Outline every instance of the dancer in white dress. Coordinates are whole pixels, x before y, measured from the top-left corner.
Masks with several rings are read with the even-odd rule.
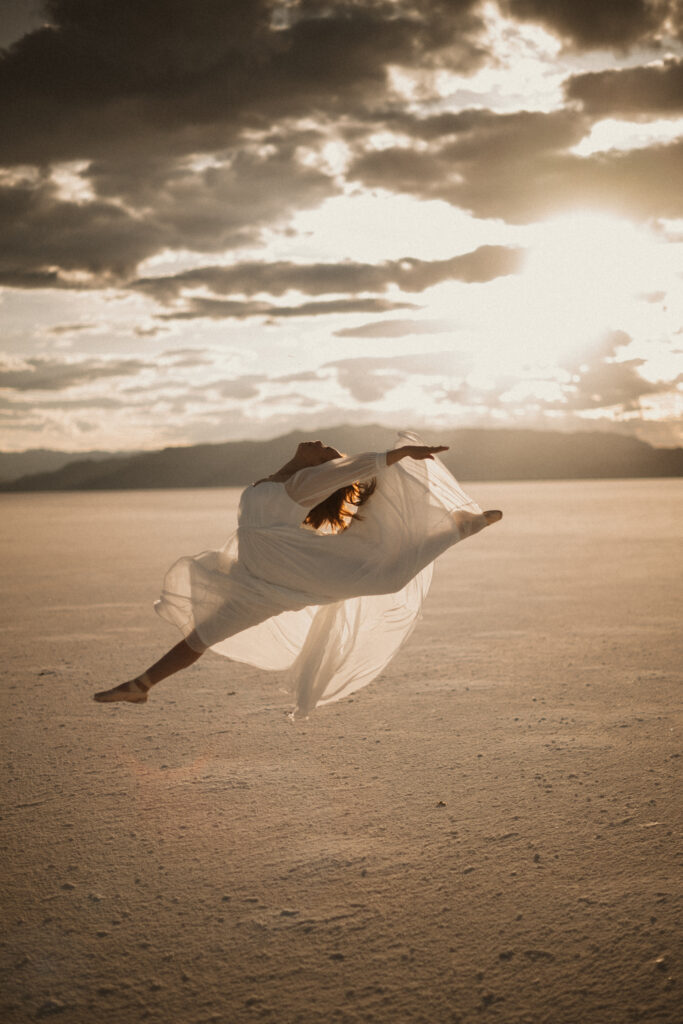
[[[393,450],[346,457],[320,441],[302,442],[291,460],[271,476],[246,488],[240,499],[237,531],[222,549],[179,559],[167,573],[156,612],[180,628],[185,638],[139,677],[94,695],[95,701],[145,703],[151,686],[195,662],[208,647],[229,658],[272,670],[286,670],[295,701],[295,717],[306,717],[314,707],[345,697],[376,677],[412,630],[431,582],[433,562],[447,548],[503,517],[500,511],[482,512],[435,456],[446,446],[425,446],[415,434],[403,432]]]

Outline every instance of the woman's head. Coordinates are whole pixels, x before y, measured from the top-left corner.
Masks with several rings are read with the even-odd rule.
[[[295,454],[295,458],[302,468],[310,466],[316,466],[328,461],[341,457],[341,453],[334,448],[326,445],[320,440],[301,442],[298,446]]]

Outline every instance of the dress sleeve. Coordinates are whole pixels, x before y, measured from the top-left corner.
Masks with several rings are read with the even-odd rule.
[[[369,452],[354,456],[346,456],[332,460],[317,466],[304,468],[292,475],[285,483],[285,489],[292,500],[308,509],[312,508],[338,489],[358,481],[368,480],[374,476],[382,469],[386,467],[386,453]]]

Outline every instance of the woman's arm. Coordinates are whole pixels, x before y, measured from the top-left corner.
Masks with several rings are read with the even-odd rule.
[[[293,474],[284,484],[286,490],[290,498],[307,509],[312,508],[340,488],[357,482],[371,479],[382,469],[408,457],[415,459],[432,459],[434,453],[445,451],[447,446],[404,446],[385,453],[368,452],[355,456],[346,456],[323,463],[317,466],[304,468]]]
[[[407,457],[418,460],[433,459],[433,454],[447,450],[449,446],[404,446],[387,452],[386,464],[389,466]]]
[[[341,487],[348,486],[358,481],[369,480],[387,465],[386,453],[368,452],[355,456],[346,456],[323,463],[317,466],[307,467],[296,472],[285,482],[284,486],[290,498],[307,509],[312,508]]]

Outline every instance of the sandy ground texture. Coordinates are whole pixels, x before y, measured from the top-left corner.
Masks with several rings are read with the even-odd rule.
[[[188,672],[157,687],[145,707],[98,705],[90,693],[131,676],[178,638],[151,609],[164,570],[176,556],[220,544],[234,521],[235,492],[218,490],[123,494],[6,496],[2,501],[3,598],[6,647],[2,665],[4,902],[2,1020],[77,1022],[349,1022],[618,1024],[642,1021],[672,1024],[683,1019],[680,928],[680,735],[680,532],[683,486],[674,480],[484,485],[471,490],[484,505],[505,509],[505,521],[450,551],[441,561],[422,622],[384,675],[353,698],[320,711],[306,723],[291,724],[278,678],[209,654]]]

